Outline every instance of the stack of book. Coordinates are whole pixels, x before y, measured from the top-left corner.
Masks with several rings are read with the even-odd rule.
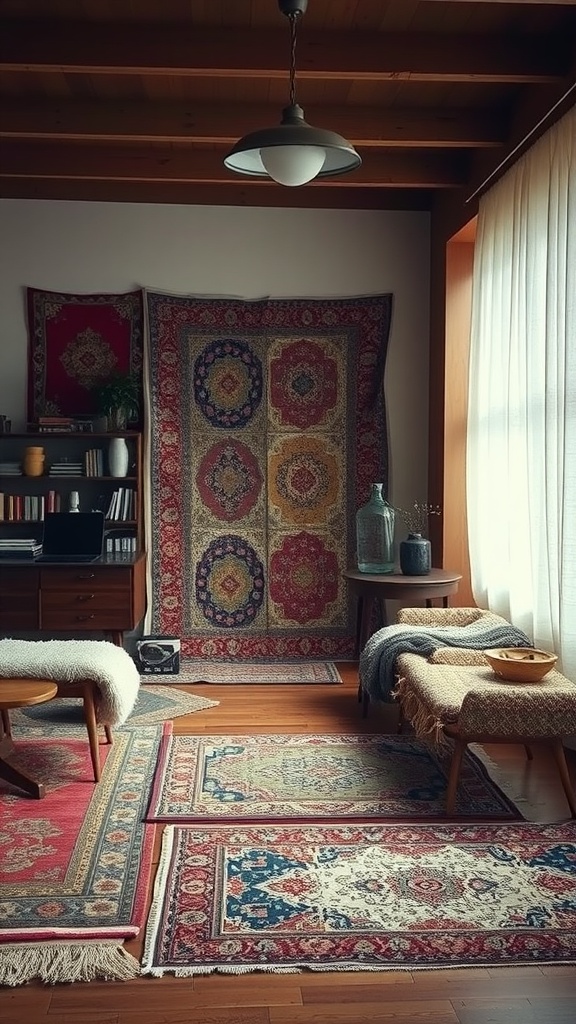
[[[73,419],[69,417],[53,416],[39,416],[37,425],[32,425],[32,429],[37,430],[41,433],[53,432],[53,433],[74,431],[75,427]]]
[[[7,476],[18,476],[22,475],[22,467],[20,462],[14,461],[2,461],[0,464],[0,475]]]
[[[11,539],[0,539],[0,558],[17,559],[33,559],[42,552],[42,545],[36,538],[13,538]]]
[[[61,460],[52,464],[49,471],[49,476],[83,476],[83,466],[82,461],[73,461]]]

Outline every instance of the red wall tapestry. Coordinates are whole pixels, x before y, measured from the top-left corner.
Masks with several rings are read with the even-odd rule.
[[[27,288],[28,335],[29,340],[28,389],[28,420],[32,422],[42,415],[54,413],[65,416],[88,415],[98,412],[91,388],[114,374],[133,372],[140,378],[142,370],[142,338],[143,300],[141,290],[120,294],[92,294],[74,295]]]
[[[341,572],[355,560],[355,509],[366,501],[373,481],[387,482],[386,420],[382,385],[392,306],[392,295],[348,299],[250,301],[196,298],[147,292],[150,386],[148,406],[151,493],[151,535],[148,539],[152,575],[151,612],[152,631],[180,636],[184,656],[228,659],[353,657],[356,621]]]

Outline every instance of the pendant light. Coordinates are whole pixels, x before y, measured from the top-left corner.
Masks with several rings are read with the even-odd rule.
[[[290,81],[289,106],[284,108],[279,126],[253,132],[240,139],[224,159],[224,163],[227,168],[241,174],[270,179],[287,186],[300,186],[316,178],[328,177],[351,171],[361,165],[361,158],[351,144],[338,134],[332,131],[313,127],[304,120],[304,112],[296,102],[295,79],[297,21],[306,10],[308,0],[278,0],[281,12],[287,16],[290,23],[291,37]]]

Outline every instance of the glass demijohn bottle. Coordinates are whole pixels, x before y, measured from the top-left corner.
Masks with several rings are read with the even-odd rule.
[[[395,572],[394,555],[394,535],[395,513],[393,507],[388,504],[382,496],[383,483],[373,483],[369,501],[356,512],[357,557],[358,567],[361,572],[378,574]]]

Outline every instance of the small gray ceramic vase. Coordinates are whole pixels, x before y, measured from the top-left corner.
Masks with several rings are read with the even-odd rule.
[[[416,576],[429,574],[431,567],[431,543],[428,539],[424,538],[418,533],[409,533],[408,538],[400,542],[400,564],[401,572],[406,575]]]

